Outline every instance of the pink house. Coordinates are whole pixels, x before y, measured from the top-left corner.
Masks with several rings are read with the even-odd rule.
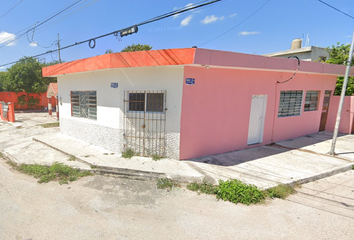
[[[179,159],[188,159],[261,145],[330,129],[333,121],[327,121],[333,92],[337,77],[344,74],[346,67],[313,62],[301,62],[299,70],[294,77],[290,80],[298,66],[297,60],[276,58],[222,51],[194,48],[106,54],[99,56],[56,65],[43,68],[43,76],[57,77],[59,94],[60,124],[61,132],[114,152],[121,152],[128,149],[145,156],[159,155]]]

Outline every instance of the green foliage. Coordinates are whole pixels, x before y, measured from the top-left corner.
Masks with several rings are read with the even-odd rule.
[[[105,54],[108,54],[113,53],[113,50],[111,49],[109,49],[105,51]]]
[[[216,195],[218,199],[221,199],[225,201],[229,201],[237,204],[238,203],[242,203],[248,205],[254,203],[258,203],[263,200],[265,196],[264,192],[257,188],[256,186],[248,184],[242,183],[241,181],[234,179],[230,180],[226,181],[220,180],[219,183],[219,187]]]
[[[271,198],[279,198],[284,199],[290,195],[295,193],[296,192],[294,188],[287,185],[281,184],[280,184],[277,186],[266,190],[266,192],[267,196]]]
[[[88,171],[81,171],[65,165],[61,163],[55,162],[51,167],[36,164],[30,165],[32,164],[22,164],[16,169],[23,173],[34,176],[35,178],[39,178],[38,183],[46,183],[50,181],[57,180],[59,181],[59,184],[66,184],[70,181],[74,181],[82,177],[92,175],[92,173]]]
[[[327,59],[326,63],[341,65],[347,65],[348,57],[349,59],[350,44],[341,44],[338,42],[336,46],[332,45],[333,46],[327,48],[330,55],[328,61]],[[354,95],[354,77],[349,77],[348,79],[348,83],[346,91],[346,96]],[[337,80],[337,82],[335,90],[334,95],[340,95],[341,93],[344,78],[340,76]],[[354,64],[354,58],[351,63],[352,67]]]
[[[354,165],[352,165],[352,170],[354,170]]]
[[[22,107],[22,108],[26,106],[27,106],[28,109],[34,109],[39,107],[40,100],[39,97],[37,97],[29,96],[29,94],[26,94],[18,96],[17,100],[16,105]]]
[[[69,161],[75,161],[76,159],[76,157],[72,155],[71,154],[68,160]]]
[[[121,52],[129,52],[140,51],[144,51],[151,50],[152,48],[152,46],[146,44],[142,45],[144,44],[133,44],[131,45],[130,45],[124,48]]]
[[[155,161],[161,160],[163,157],[157,154],[153,155],[152,154],[152,159]]]
[[[42,77],[42,68],[51,65],[58,63],[56,62],[46,63],[42,63],[38,62],[35,58],[31,57],[23,57],[16,63],[9,68],[8,68],[6,73],[1,73],[1,84],[4,91],[18,92],[37,93],[45,92],[49,83],[52,82],[56,82],[56,78],[48,78]]]
[[[165,178],[161,178],[163,179],[158,179],[157,182],[157,188],[162,189],[172,189],[174,187],[180,187],[180,184],[177,182],[171,179]]]
[[[135,153],[133,149],[127,148],[126,150],[122,152],[122,157],[125,158],[131,159],[135,154]]]
[[[197,192],[200,194],[200,193],[209,194],[216,194],[218,191],[218,186],[216,186],[210,183],[204,181],[201,183],[193,182],[189,184],[186,186],[189,190]]]

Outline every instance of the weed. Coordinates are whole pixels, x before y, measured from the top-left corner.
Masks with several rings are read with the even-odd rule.
[[[354,170],[354,165],[352,165],[352,170]]]
[[[258,203],[263,200],[264,200],[265,196],[264,192],[259,189],[254,185],[246,184],[238,180],[234,179],[230,180],[226,181],[220,180],[218,190],[216,195],[218,199],[221,199],[225,201],[229,201],[237,204],[238,203],[242,203],[248,205],[254,203]]]
[[[268,189],[265,191],[267,196],[271,198],[279,198],[284,199],[288,196],[296,192],[294,188],[287,185],[281,184],[280,184],[275,187]]]
[[[70,181],[74,181],[82,177],[92,175],[91,171],[81,171],[65,165],[64,164],[55,162],[51,167],[36,164],[32,165],[28,164],[22,164],[16,168],[21,172],[30,175],[34,176],[35,178],[39,178],[38,183],[46,183],[54,180],[58,180],[59,184],[66,184]]]
[[[4,158],[3,154],[4,153],[0,152],[0,158]]]
[[[11,167],[16,168],[17,168],[17,164],[15,162],[8,160],[7,162]],[[1,158],[3,156],[1,155],[0,155]]]
[[[69,159],[67,160],[70,161],[75,161],[76,159],[77,158],[73,155],[70,155]]]
[[[189,190],[198,192],[200,195],[200,193],[211,194],[216,194],[218,190],[218,186],[216,186],[210,183],[204,181],[201,183],[193,182],[189,184],[186,186]]]
[[[36,126],[40,126],[44,128],[59,127],[59,122],[54,122],[56,123],[49,123],[43,124],[39,124]]]
[[[135,154],[135,153],[133,149],[127,148],[126,150],[122,152],[122,157],[125,158],[131,159]]]
[[[152,155],[152,159],[155,161],[161,160],[163,157],[156,154],[154,155]]]
[[[174,187],[180,187],[180,184],[177,182],[171,179],[165,178],[161,178],[163,179],[158,179],[157,182],[157,188],[162,189],[167,189],[165,188],[172,189]]]

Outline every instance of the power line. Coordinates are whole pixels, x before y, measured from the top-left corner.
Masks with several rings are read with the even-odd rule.
[[[318,1],[327,6],[345,15],[353,19],[354,19],[354,17],[346,13],[331,5],[321,0],[318,0]]]
[[[206,1],[208,0],[203,0],[205,1],[198,2],[202,4],[195,5],[197,4],[190,5],[186,7],[181,8],[168,13],[163,14],[158,16],[134,25],[127,28],[123,28],[109,33],[92,38],[82,41],[60,48],[59,50],[63,50],[72,47],[88,42],[90,47],[94,49],[95,44],[95,40],[101,38],[111,35],[118,35],[118,33],[128,29],[140,26],[147,24],[164,19],[165,18],[188,11],[212,4],[218,2],[223,1],[221,0],[214,0],[207,2]],[[58,51],[58,49],[54,50],[51,50],[34,56],[28,57],[31,58],[35,58]],[[19,62],[20,61],[15,61],[13,62],[12,62],[0,65],[0,67],[1,67]],[[93,42],[93,48],[92,46],[92,41]]]
[[[77,7],[80,5],[82,5],[84,6],[81,6],[73,11],[72,11],[58,19],[57,19],[53,22],[51,22],[38,28],[34,27],[31,26],[35,25],[34,26],[39,22],[33,24],[26,28],[14,34],[16,35],[21,32],[26,31],[25,33],[27,36],[27,40],[31,43],[35,41],[32,40],[31,42],[28,37],[28,33],[31,29],[35,28],[36,28],[36,32],[38,35],[38,33],[50,28],[50,27],[55,25],[59,23],[85,9],[89,7],[95,3],[96,2],[101,0],[93,0],[85,5],[84,5],[83,4],[88,0],[86,0],[75,6]],[[39,45],[38,42],[35,42],[35,44],[40,47],[47,48],[51,47],[54,44],[52,44],[48,47],[44,47]],[[42,21],[47,18],[49,17],[49,16],[40,20],[41,21]],[[0,45],[0,51],[4,49],[1,46]],[[11,38],[8,38],[8,40],[11,40]],[[54,13],[50,15],[50,16],[53,15]],[[32,27],[33,28],[29,29],[31,27]]]
[[[0,16],[0,20],[2,18],[10,12],[24,0],[20,0],[19,2],[15,4],[12,8],[2,15]]]
[[[210,40],[199,45],[197,46],[202,46],[209,43],[226,34],[238,27],[255,15],[255,14],[268,4],[271,0],[269,0],[266,2],[259,8],[245,19],[238,24],[221,34],[215,37]]]
[[[36,22],[35,26],[29,29],[25,32],[16,37],[5,42],[4,42],[3,46],[0,46],[0,49],[6,46],[10,43],[13,42],[21,37],[25,35],[30,31],[33,30],[38,27],[49,21],[59,15],[71,8],[83,0],[79,0],[73,3],[56,13],[51,16],[38,24]]]

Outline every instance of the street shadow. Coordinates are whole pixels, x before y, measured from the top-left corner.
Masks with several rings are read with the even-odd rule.
[[[295,151],[302,148],[312,145],[315,145],[332,139],[332,133],[325,132],[317,134],[307,135],[293,139],[288,140],[266,145],[245,149],[228,152],[219,154],[206,156],[187,160],[187,161],[204,163],[213,165],[224,166],[233,166],[252,161],[273,156],[276,155],[291,151]],[[349,154],[352,152],[346,152],[342,153],[337,154],[339,155],[344,154]],[[345,134],[341,134],[337,137],[345,136]]]

